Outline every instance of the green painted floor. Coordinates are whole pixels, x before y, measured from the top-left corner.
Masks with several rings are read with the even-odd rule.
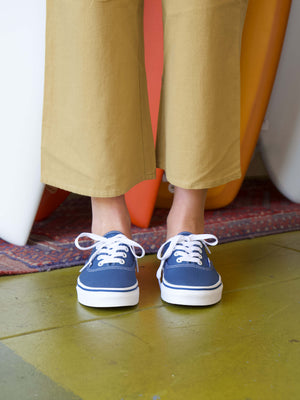
[[[27,275],[0,278],[0,400],[59,399],[110,400],[191,400],[195,399],[216,400],[289,400],[300,399],[300,231],[283,234],[219,245],[212,249],[212,259],[224,282],[223,300],[215,306],[200,308],[172,306],[161,301],[155,274],[158,264],[155,256],[147,256],[140,263],[139,281],[141,290],[139,307],[121,309],[89,309],[78,304],[76,300],[75,284],[79,267]]]

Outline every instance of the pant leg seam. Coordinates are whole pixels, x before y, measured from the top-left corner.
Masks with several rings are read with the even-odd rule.
[[[144,174],[146,174],[145,155],[144,135],[143,122],[143,108],[141,88],[141,66],[139,62],[138,66],[139,66],[138,70],[139,82],[139,89],[140,109],[140,118],[141,134],[142,154],[143,158]],[[141,46],[143,46],[144,37],[144,33],[139,43],[139,60],[143,62],[145,62],[146,61],[142,60],[142,55]],[[142,5],[140,9],[142,14],[139,19],[139,20],[140,25],[142,20],[142,27],[143,25],[143,21],[144,3],[142,3]],[[143,27],[142,30],[143,32]]]

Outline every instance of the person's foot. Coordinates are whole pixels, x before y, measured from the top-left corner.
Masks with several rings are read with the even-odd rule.
[[[219,242],[214,235],[206,234],[193,234],[185,231],[168,239],[159,249],[157,255],[161,262],[156,275],[158,279],[161,291],[161,299],[169,303],[192,306],[205,306],[215,304],[221,300],[223,285],[220,276],[214,268],[206,253],[205,248],[209,251],[207,245],[215,245]]]
[[[80,271],[76,287],[79,303],[92,307],[117,307],[132,306],[138,304],[139,298],[139,288],[135,270],[138,266],[137,259],[143,257],[145,253],[144,249],[136,242],[130,239],[118,231],[110,231],[102,236],[91,233],[81,233],[75,240],[76,247],[82,250],[93,249],[92,253],[84,267]],[[79,240],[83,237],[87,237],[95,242],[93,245],[84,247],[79,244]],[[141,249],[141,255],[136,255],[135,248]]]

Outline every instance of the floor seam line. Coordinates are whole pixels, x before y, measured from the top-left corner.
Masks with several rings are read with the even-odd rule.
[[[33,330],[29,332],[24,332],[19,334],[11,335],[0,337],[0,341],[3,341],[20,337],[25,337],[23,336],[31,335],[43,332],[46,332],[58,329],[60,329],[68,327],[76,326],[91,322],[108,320],[111,319],[116,318],[120,316],[131,314],[157,308],[163,307],[163,305],[157,305],[159,306],[148,307],[143,309],[139,309],[137,310],[124,313],[120,313],[116,315],[99,318],[95,318],[87,320],[80,321],[76,323],[73,323],[60,326],[46,328],[44,329]]]
[[[281,248],[290,250],[295,251],[299,253],[300,253],[300,250],[287,246],[285,246],[277,244],[271,243],[271,245]]]

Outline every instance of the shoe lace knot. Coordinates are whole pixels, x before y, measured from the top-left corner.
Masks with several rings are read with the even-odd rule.
[[[145,251],[142,246],[138,243],[128,238],[124,234],[120,233],[108,238],[96,234],[83,232],[75,238],[75,245],[78,249],[83,250],[89,250],[95,247],[94,251],[87,262],[84,266],[80,271],[92,265],[95,258],[96,258],[98,262],[98,266],[103,266],[104,264],[113,263],[125,264],[128,252],[130,251],[136,260],[136,267],[138,271],[138,266],[137,259],[141,258],[145,255]],[[79,244],[79,239],[84,238],[82,237],[86,237],[93,240],[95,242],[89,246],[83,246]],[[135,250],[138,247],[141,251],[141,255],[137,254]]]

